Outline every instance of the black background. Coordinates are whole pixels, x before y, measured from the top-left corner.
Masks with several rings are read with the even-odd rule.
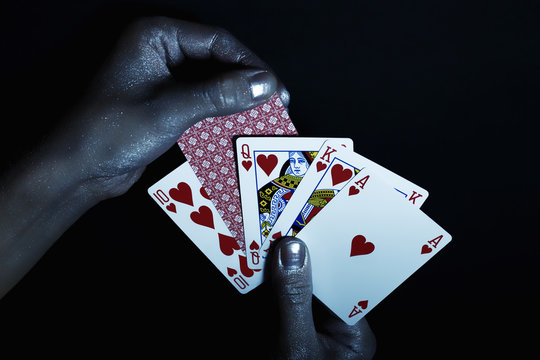
[[[8,167],[76,102],[125,25],[138,16],[165,15],[226,27],[274,69],[291,93],[290,115],[301,136],[348,136],[354,139],[356,151],[430,191],[430,196],[421,209],[452,234],[454,240],[367,316],[379,342],[376,359],[476,357],[505,358],[528,354],[538,335],[537,324],[539,235],[536,226],[538,195],[537,145],[539,40],[538,11],[535,2],[375,2],[357,1],[304,2],[290,1],[162,1],[158,2],[78,1],[15,1],[2,10],[2,53],[3,163]],[[0,350],[55,355],[168,353],[174,355],[194,352],[203,358],[212,351],[237,358],[255,358],[271,345],[275,312],[269,283],[244,296],[239,294],[146,194],[146,189],[183,162],[181,151],[175,146],[150,166],[138,183],[126,195],[98,204],[70,228],[29,274],[0,303]]]

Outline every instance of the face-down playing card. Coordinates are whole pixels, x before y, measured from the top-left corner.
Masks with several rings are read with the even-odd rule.
[[[236,148],[238,171],[244,227],[244,237],[246,241],[246,251],[249,267],[254,268],[262,268],[259,253],[260,247],[274,225],[306,173],[321,146],[329,138],[291,137],[277,136],[279,137],[240,137],[236,139]],[[350,138],[334,139],[352,150],[353,143]]]
[[[148,189],[148,193],[176,224],[206,256],[240,293],[247,293],[262,282],[261,272],[252,270],[248,266],[246,257],[224,223],[192,169],[187,161]]]
[[[288,115],[277,93],[269,101],[251,110],[228,116],[208,118],[200,121],[185,131],[178,141],[179,146],[199,180],[203,185],[221,217],[240,246],[245,253],[245,246],[243,236],[243,223],[237,178],[236,163],[234,155],[233,137],[240,135],[297,135],[297,132]]]
[[[242,215],[236,170],[236,164],[234,153],[233,137],[240,135],[297,135],[297,132],[279,97],[276,93],[272,98],[262,105],[244,112],[227,116],[208,118],[200,121],[185,131],[178,141],[180,148],[217,209],[219,214],[244,252],[245,248],[242,225]]]
[[[428,196],[428,192],[411,182],[341,145],[333,140],[328,140],[323,145],[293,196],[289,202],[261,248],[260,254],[264,259],[273,241],[285,235],[294,236],[299,232],[318,214],[322,212],[324,208],[360,170],[367,166],[377,171],[385,181],[391,184],[392,195],[402,199],[411,205],[419,207]],[[408,198],[402,195],[409,194]]]
[[[324,216],[315,217],[297,236],[307,244],[312,263],[314,294],[345,322],[352,325],[358,321],[451,240],[451,236],[421,211],[395,196],[391,186],[381,179],[378,172],[373,170],[368,166],[355,176],[325,209]]]

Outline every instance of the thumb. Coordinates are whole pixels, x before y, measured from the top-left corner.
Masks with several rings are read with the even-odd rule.
[[[197,121],[207,117],[224,116],[248,110],[265,102],[275,93],[278,87],[278,82],[276,78],[270,71],[258,69],[245,69],[226,72],[204,82],[174,85],[169,87],[158,96],[155,107],[160,113],[162,121],[169,122],[173,121],[177,124],[164,124],[169,128],[177,126],[185,129]]]
[[[301,240],[293,237],[286,237],[276,244],[271,264],[273,288],[277,298],[280,320],[279,351],[286,358],[296,355],[306,349],[314,350],[318,348],[317,336],[313,322],[312,307],[312,288],[311,265],[307,247]]]

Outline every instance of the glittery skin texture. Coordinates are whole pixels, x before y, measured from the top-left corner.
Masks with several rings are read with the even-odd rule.
[[[4,295],[39,259],[64,231],[89,209],[101,200],[122,194],[138,179],[147,165],[171,147],[185,130],[197,121],[210,116],[221,116],[246,110],[262,103],[277,91],[286,107],[290,96],[265,64],[227,32],[216,28],[165,18],[148,18],[135,23],[118,42],[116,50],[108,60],[80,104],[21,165],[14,168],[0,181],[0,226],[3,230],[0,240],[0,298]],[[322,320],[315,331],[311,307],[312,288],[309,252],[299,239],[286,239],[278,244],[272,267],[273,281],[281,316],[281,325],[276,356],[285,359],[370,359],[373,355],[376,340],[364,319],[351,328],[332,315]],[[208,60],[237,65],[235,70],[220,73],[209,80],[186,83],[178,80],[171,71],[187,60]],[[290,248],[284,247],[290,241],[294,242]]]
[[[4,295],[39,259],[64,231],[86,211],[101,200],[122,194],[129,189],[141,175],[147,165],[169,149],[189,126],[205,117],[226,115],[246,110],[261,104],[276,92],[286,93],[266,65],[228,33],[217,28],[159,17],[142,19],[128,28],[118,41],[115,50],[105,62],[85,96],[69,115],[56,125],[19,165],[15,166],[0,179],[0,199],[4,205],[0,210],[0,226],[3,230],[0,239],[0,297]],[[188,60],[201,62],[210,59],[215,62],[235,65],[233,70],[212,73],[212,77],[200,77],[188,83],[173,77],[173,70],[181,66]]]
[[[280,86],[266,65],[226,31],[211,27],[164,18],[148,18],[133,24],[120,39],[115,52],[106,63],[71,125],[69,129],[77,135],[69,135],[76,143],[72,146],[79,152],[87,179],[98,180],[98,191],[106,190],[107,196],[124,193],[140,175],[145,166],[171,147],[186,128],[202,118],[239,112],[264,102]],[[238,65],[240,69],[220,74],[215,78],[198,83],[182,83],[173,76],[173,69],[180,66],[186,60],[212,60]]]
[[[376,343],[374,336],[365,318],[353,326],[347,325],[334,315],[327,312],[325,318],[313,319],[312,308],[312,289],[311,266],[308,249],[301,239],[291,237],[287,237],[279,240],[273,251],[271,265],[272,282],[277,298],[280,316],[280,333],[278,339],[279,344],[275,358],[282,359],[371,359],[374,355]]]

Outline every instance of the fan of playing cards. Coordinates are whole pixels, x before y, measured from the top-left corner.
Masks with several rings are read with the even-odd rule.
[[[347,138],[304,138],[296,136],[297,132],[278,96],[274,95],[268,102],[249,111],[229,116],[204,119],[187,130],[177,142],[188,161],[151,187],[147,191],[170,217],[241,293],[247,293],[264,281],[264,264],[272,242],[283,236],[297,236],[307,244],[311,256],[314,294],[345,322],[352,326],[451,240],[451,236],[419,209],[428,196],[426,190],[354,152],[352,140]]]

